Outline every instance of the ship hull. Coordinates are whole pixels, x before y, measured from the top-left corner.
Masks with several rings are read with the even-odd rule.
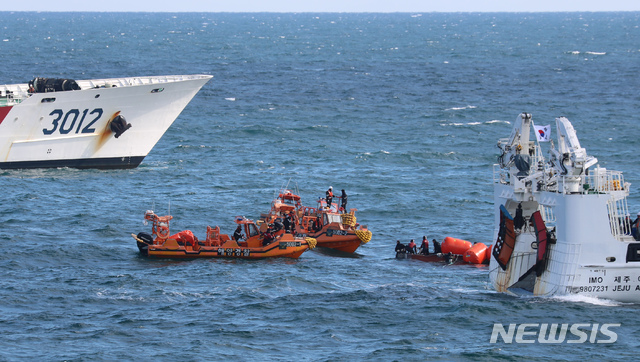
[[[144,77],[78,81],[80,90],[39,93],[27,93],[24,85],[3,86],[6,92],[10,88],[14,99],[4,98],[0,106],[0,169],[30,168],[53,168],[62,167],[107,169],[122,168],[134,168],[138,166],[199,90],[212,77],[205,75],[184,76]],[[130,127],[116,137],[117,133],[111,123],[119,116],[123,117]]]

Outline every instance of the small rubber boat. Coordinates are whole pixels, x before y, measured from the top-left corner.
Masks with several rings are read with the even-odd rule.
[[[310,237],[316,239],[317,246],[337,250],[348,253],[353,253],[360,246],[370,241],[372,236],[366,225],[361,225],[356,222],[355,212],[358,209],[351,209],[348,213],[335,203],[327,204],[325,199],[319,199],[317,207],[308,207],[302,205],[300,196],[286,189],[282,189],[272,203],[269,213],[261,216],[262,220],[268,223],[283,223],[287,218],[290,225],[289,231],[293,231],[298,238]]]
[[[158,216],[152,211],[146,211],[144,219],[152,222],[152,234],[144,233],[132,234],[142,255],[155,258],[223,258],[256,259],[279,257],[298,258],[304,251],[315,248],[316,242],[313,238],[301,238],[288,234],[272,232],[265,223],[260,229],[253,221],[240,216],[235,218],[238,229],[234,235],[238,235],[238,240],[220,232],[220,228],[207,226],[206,239],[200,240],[188,229],[175,234],[171,235],[169,226],[172,216]]]
[[[434,254],[415,254],[404,252],[396,252],[396,259],[413,259],[422,261],[427,262],[449,264],[447,265],[452,265],[469,264],[463,260],[463,256],[454,254],[447,253],[447,254],[442,253]]]
[[[451,237],[446,237],[441,245],[441,252],[428,254],[414,253],[406,251],[396,251],[396,259],[414,259],[429,262],[438,262],[448,264],[489,264],[489,260],[492,248],[483,243],[472,243],[468,241]]]

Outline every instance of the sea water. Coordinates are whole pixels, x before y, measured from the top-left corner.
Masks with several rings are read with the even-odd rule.
[[[555,116],[570,118],[584,147],[606,168],[624,171],[632,185],[628,204],[633,213],[640,210],[640,168],[638,158],[640,83],[640,13],[404,13],[392,14],[68,13],[0,13],[1,83],[23,83],[37,76],[81,79],[170,74],[210,74],[216,77],[205,85],[137,169],[111,171],[63,169],[1,171],[0,182],[3,193],[0,215],[0,359],[9,360],[514,360],[609,360],[636,357],[639,305],[583,298],[523,298],[496,293],[489,284],[487,267],[447,266],[394,258],[395,240],[454,237],[489,244],[493,242],[492,166],[498,158],[497,139],[507,137],[519,112],[531,112],[536,125],[554,124]],[[346,192],[360,222],[373,231],[373,239],[351,256],[320,251],[305,252],[299,259],[170,261],[142,259],[130,234],[151,229],[142,223],[145,210],[174,215],[172,231],[188,229],[203,238],[207,224],[232,234],[237,214],[254,219],[268,210],[278,188],[298,189],[306,205],[313,206],[329,186]],[[516,323],[618,323],[616,343],[490,343],[493,325]]]

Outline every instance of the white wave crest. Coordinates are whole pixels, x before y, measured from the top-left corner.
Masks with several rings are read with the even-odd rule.
[[[619,306],[627,303],[624,303],[608,299],[587,296],[576,294],[570,294],[572,295],[555,296],[551,298],[553,299],[561,301],[573,302],[571,303],[580,302],[599,306],[612,307]]]
[[[458,110],[473,109],[477,108],[477,106],[467,105],[468,106],[460,107],[454,107],[446,109],[445,110],[445,111]]]

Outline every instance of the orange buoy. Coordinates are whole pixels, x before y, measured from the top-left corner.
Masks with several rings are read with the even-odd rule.
[[[471,242],[465,240],[449,237],[445,237],[445,238],[441,246],[442,253],[446,254],[450,252],[457,255],[464,255],[467,250],[472,246]]]
[[[479,264],[483,263],[486,257],[487,246],[483,243],[477,243],[463,253],[463,260],[468,263],[475,264]]]
[[[485,260],[482,262],[485,264],[489,264],[490,262],[491,254],[493,245],[489,245],[487,248],[485,255]]]

